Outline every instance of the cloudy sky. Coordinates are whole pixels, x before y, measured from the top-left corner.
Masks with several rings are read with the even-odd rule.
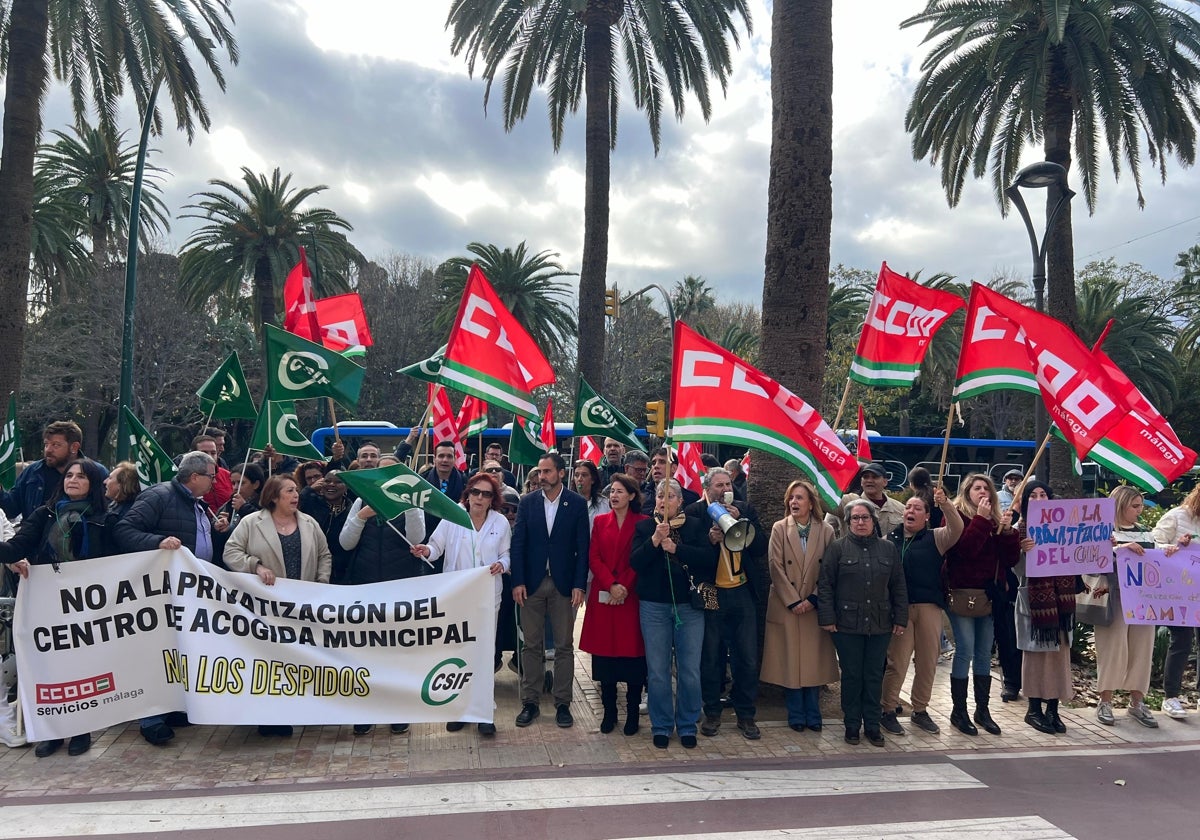
[[[204,77],[214,130],[189,146],[179,132],[158,139],[156,162],[173,173],[164,185],[167,204],[177,212],[209,178],[239,179],[241,166],[269,172],[275,165],[293,174],[293,184],[328,184],[318,203],[340,212],[356,227],[351,239],[372,259],[397,250],[438,260],[463,252],[468,241],[558,251],[566,268],[578,271],[583,227],[583,115],[570,119],[560,153],[552,149],[543,95],[532,100],[527,120],[506,134],[498,107],[484,114],[482,80],[468,78],[464,62],[451,56],[444,23],[448,0],[240,0],[234,4],[242,63],[228,70],[226,94]],[[876,271],[883,259],[900,272],[941,271],[982,281],[997,273],[1026,276],[1030,264],[1027,237],[1017,216],[1002,219],[985,181],[969,184],[958,209],[948,209],[935,168],[913,160],[902,120],[923,57],[919,31],[899,29],[898,22],[924,5],[918,0],[839,0],[835,5],[835,111],[833,263]],[[620,114],[618,147],[613,159],[609,279],[626,289],[649,282],[672,283],[688,274],[703,275],[724,299],[761,300],[770,132],[769,60],[770,12],[763,0],[752,0],[754,33],[742,41],[727,97],[715,99],[711,123],[704,124],[692,99],[684,122],[664,121],[661,153],[654,157],[644,117],[627,106]],[[1146,209],[1139,212],[1128,172],[1117,183],[1109,171],[1101,182],[1098,213],[1090,218],[1080,197],[1075,207],[1076,265],[1111,256],[1172,277],[1175,255],[1200,239],[1197,174],[1172,162],[1166,187],[1147,169]],[[69,121],[65,96],[57,87],[48,99],[47,128],[61,128]],[[178,221],[169,244],[180,246],[194,222]],[[126,120],[136,137],[132,111]]]

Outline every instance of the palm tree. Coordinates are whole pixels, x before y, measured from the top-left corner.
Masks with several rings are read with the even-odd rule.
[[[545,352],[551,348],[563,346],[576,331],[576,322],[570,307],[570,285],[557,279],[576,275],[565,270],[557,261],[558,254],[547,250],[530,255],[523,241],[515,249],[507,248],[502,250],[495,245],[473,242],[466,247],[473,257],[453,257],[442,263],[436,273],[444,306],[435,320],[435,327],[447,331],[454,321],[471,266],[477,263],[502,301]]]
[[[263,324],[276,324],[276,313],[286,275],[298,261],[300,246],[307,247],[316,296],[321,297],[347,291],[351,265],[365,267],[367,259],[350,243],[343,232],[353,230],[351,225],[334,211],[324,208],[300,209],[304,202],[328,188],[323,185],[291,189],[291,175],[283,176],[277,167],[269,178],[243,167],[243,188],[218,179],[208,181],[221,190],[196,193],[202,200],[185,208],[198,211],[181,216],[207,222],[192,233],[180,254],[180,278],[189,304],[200,307],[217,295],[234,302],[247,294],[247,284],[253,296],[252,316],[259,331]]]
[[[125,133],[113,137],[85,123],[75,129],[75,136],[56,130],[52,132],[57,142],[41,146],[35,165],[35,177],[44,176],[50,189],[79,207],[81,232],[91,240],[93,262],[99,267],[118,254],[114,253],[118,241],[127,237],[128,215],[138,151],[136,144],[120,148]],[[142,239],[151,234],[162,234],[170,229],[169,218],[161,197],[160,179],[165,169],[146,163],[139,218]]]
[[[1007,0],[928,0],[925,10],[901,23],[905,27],[929,24],[925,42],[933,42],[905,119],[915,158],[940,163],[942,184],[951,207],[957,205],[967,174],[979,179],[990,171],[993,190],[1003,212],[1008,212],[1004,190],[1014,181],[1025,145],[1040,142],[1046,159],[1071,170],[1072,145],[1089,212],[1094,212],[1102,157],[1106,154],[1117,177],[1124,162],[1132,174],[1142,206],[1141,171],[1143,151],[1165,181],[1167,154],[1173,154],[1186,165],[1195,162],[1195,118],[1200,112],[1200,24],[1185,12],[1159,0],[1056,0],[1049,2],[1014,2]],[[1048,313],[1074,328],[1077,318],[1070,205],[1066,206],[1048,236]],[[1061,191],[1054,185],[1047,190],[1047,208],[1055,206]]]
[[[0,167],[0,299],[16,303],[0,310],[0,345],[5,348],[6,364],[0,367],[0,394],[19,389],[24,346],[25,306],[29,283],[34,196],[34,161],[39,137],[43,96],[50,80],[52,58],[54,76],[68,84],[80,128],[90,100],[99,115],[101,128],[111,135],[118,102],[129,87],[143,112],[155,75],[161,75],[179,127],[193,138],[197,124],[207,131],[210,121],[191,56],[198,55],[223,91],[225,82],[216,50],[223,46],[231,63],[238,61],[237,45],[227,24],[232,18],[228,0],[19,0],[0,2],[0,71],[5,77]]]
[[[578,303],[580,372],[594,388],[603,389],[605,327],[603,309],[608,251],[610,156],[615,140],[621,75],[614,55],[623,52],[635,106],[646,112],[655,153],[659,149],[662,108],[668,99],[678,119],[684,115],[684,94],[693,91],[706,121],[711,115],[708,75],[713,73],[724,92],[732,69],[728,40],[739,43],[735,17],[740,17],[749,32],[751,21],[746,0],[453,0],[445,25],[452,30],[452,54],[464,53],[472,75],[478,62],[486,82],[485,108],[497,75],[503,78],[503,118],[507,131],[526,115],[534,85],[546,85],[553,147],[560,148],[566,114],[577,112],[582,97],[586,99],[584,232]]]
[[[772,13],[771,82],[773,109],[760,360],[762,370],[814,406],[820,406],[825,357],[832,208],[832,106],[833,72],[832,0],[775,0]],[[762,514],[769,519],[781,512],[785,486],[794,476],[794,468],[775,458],[759,457],[755,463],[755,497],[767,500]]]
[[[86,248],[79,237],[83,224],[79,205],[45,172],[35,172],[35,194],[32,216],[32,235],[30,253],[31,268],[30,287],[39,309],[60,301],[67,302],[79,291],[80,282],[95,266]]]
[[[675,316],[679,319],[689,323],[694,319],[712,310],[716,304],[712,291],[707,282],[701,277],[688,275],[682,281],[678,281],[672,291],[672,304]]]

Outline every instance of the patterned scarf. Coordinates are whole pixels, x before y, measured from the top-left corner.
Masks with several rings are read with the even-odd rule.
[[[58,563],[87,558],[90,554],[90,543],[87,516],[90,512],[90,505],[87,500],[77,501],[62,499],[55,505],[54,518],[47,536],[47,548],[53,560],[54,570],[58,571]],[[75,553],[72,543],[72,533],[79,527],[82,535],[79,545],[79,554]]]

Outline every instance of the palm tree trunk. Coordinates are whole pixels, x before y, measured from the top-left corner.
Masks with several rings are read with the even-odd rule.
[[[263,325],[276,325],[276,305],[274,285],[269,258],[263,257],[256,261],[254,274],[255,308],[259,318],[259,333],[264,334]]]
[[[820,406],[824,371],[832,209],[832,100],[833,78],[832,0],[775,0],[772,19],[771,74],[773,113],[760,357],[763,371],[812,405]],[[784,488],[797,475],[794,466],[755,452],[754,489],[765,522],[781,516]]]
[[[1071,204],[1067,203],[1060,212],[1053,226],[1047,233],[1047,267],[1046,310],[1048,314],[1077,331],[1078,315],[1075,287]],[[1044,150],[1045,159],[1059,164],[1069,171],[1071,166],[1071,137],[1073,129],[1073,115],[1068,72],[1060,56],[1063,46],[1054,48],[1046,94]],[[1060,442],[1048,452],[1050,484],[1057,495],[1063,498],[1078,498],[1082,493],[1082,482],[1073,473],[1069,455]],[[1053,211],[1062,193],[1055,185],[1047,189],[1046,204],[1047,214]]]
[[[0,368],[0,395],[19,390],[23,359],[32,229],[32,212],[34,188],[34,160],[40,129],[41,100],[47,83],[46,48],[48,25],[48,0],[14,0],[9,11],[8,60],[0,158],[0,302],[0,347],[4,348],[5,362]]]
[[[592,1],[587,4],[585,15],[585,177],[584,232],[579,288],[578,326],[579,330],[578,365],[581,375],[598,391],[603,388],[605,331],[603,311],[608,249],[611,136],[609,91],[612,60],[611,14],[604,3]]]

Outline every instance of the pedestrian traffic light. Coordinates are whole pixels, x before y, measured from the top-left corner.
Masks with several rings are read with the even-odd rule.
[[[662,400],[650,401],[645,403],[646,413],[646,429],[648,433],[660,437],[665,437],[666,419],[666,403]]]
[[[609,317],[615,318],[619,316],[620,306],[619,292],[615,289],[610,289],[605,291],[605,301],[604,305],[605,315]]]

